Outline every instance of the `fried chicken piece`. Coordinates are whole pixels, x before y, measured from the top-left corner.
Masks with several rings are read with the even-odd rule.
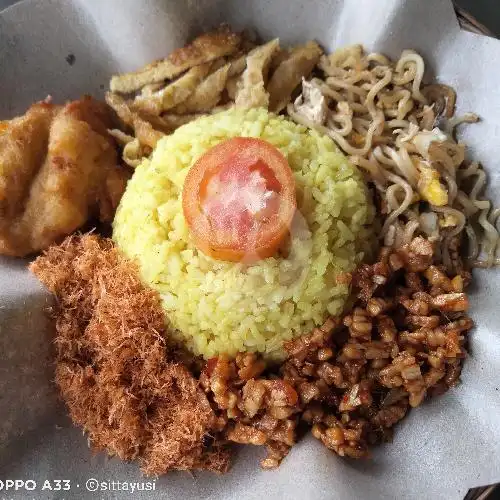
[[[137,268],[120,254],[111,240],[92,235],[69,236],[61,245],[51,247],[29,267],[57,298],[54,314],[56,322],[56,382],[74,423],[86,430],[92,447],[127,460],[138,459],[145,474],[158,475],[172,470],[203,469],[220,473],[228,470],[229,452],[216,438],[221,426],[205,395],[189,370],[177,360],[167,346],[164,318],[158,294],[141,283]]]
[[[128,172],[119,165],[114,140],[107,134],[107,129],[113,126],[112,112],[106,105],[88,97],[62,106],[56,106],[46,101],[33,105],[25,115],[11,120],[0,136],[0,255],[23,256],[44,249],[80,227],[92,216],[98,216],[104,222],[111,221],[128,179]]]

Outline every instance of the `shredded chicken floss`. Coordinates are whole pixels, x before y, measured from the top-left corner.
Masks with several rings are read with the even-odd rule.
[[[57,301],[53,311],[57,334],[55,341],[57,352],[56,382],[68,407],[72,420],[86,431],[94,449],[103,449],[123,459],[138,459],[145,474],[161,475],[171,469],[204,469],[223,473],[228,467],[229,452],[208,436],[216,435],[219,420],[189,369],[175,359],[166,348],[163,313],[156,292],[145,288],[140,281],[135,266],[120,256],[110,240],[88,235],[68,237],[62,245],[52,247],[31,265],[31,269],[56,297]]]
[[[121,257],[111,241],[89,235],[69,237],[61,246],[53,247],[31,265],[31,269],[56,296],[57,359],[56,380],[74,422],[88,432],[92,445],[128,460],[138,458],[145,473],[160,474],[172,469],[206,469],[222,473],[228,467],[227,441],[266,446],[269,455],[260,464],[265,468],[276,468],[296,441],[299,422],[311,426],[313,435],[338,455],[360,458],[369,456],[369,446],[390,438],[392,427],[427,396],[439,395],[457,383],[465,352],[466,334],[474,325],[466,313],[469,301],[463,290],[471,278],[467,271],[449,278],[435,262],[434,246],[421,236],[399,249],[383,248],[375,265],[362,265],[353,275],[345,274],[344,281],[352,283],[357,298],[353,310],[342,318],[331,319],[308,335],[286,343],[287,359],[277,370],[252,353],[240,353],[233,361],[224,355],[207,361],[198,380],[167,347],[162,310],[156,293],[142,286],[135,265]]]

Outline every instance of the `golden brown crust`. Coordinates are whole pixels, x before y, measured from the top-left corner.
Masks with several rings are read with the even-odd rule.
[[[289,55],[278,65],[269,82],[267,89],[269,93],[269,110],[273,112],[278,113],[284,109],[290,100],[293,92],[300,84],[303,78],[309,76],[323,52],[320,46],[314,40],[309,42],[290,51]]]
[[[155,83],[174,78],[192,67],[212,61],[218,58],[235,53],[238,49],[241,42],[241,36],[232,32],[225,27],[215,31],[203,34],[184,47],[177,49],[166,58],[152,63],[142,68],[136,72],[113,76],[110,83],[110,88],[113,92],[124,93],[130,93],[140,89],[147,84]]]
[[[212,63],[206,63],[190,69],[184,74],[176,80],[163,88],[145,97],[138,95],[133,102],[133,108],[138,111],[143,110],[154,115],[159,115],[163,112],[171,109],[188,99],[210,71]]]
[[[33,105],[24,116],[11,120],[0,138],[0,157],[2,161],[0,176],[0,253],[15,256],[23,256],[45,248],[82,226],[91,216],[101,214],[104,220],[111,220],[129,174],[119,166],[115,144],[106,131],[114,124],[111,110],[103,103],[85,97],[63,107],[51,105],[45,102]]]
[[[235,102],[236,106],[247,108],[258,107],[268,107],[269,101],[269,95],[265,87],[267,80],[268,70],[272,59],[279,49],[279,39],[274,39],[265,44],[255,48],[248,54],[246,61],[246,68],[238,82],[237,90],[235,98]]]
[[[134,265],[121,256],[110,241],[94,235],[68,237],[62,245],[52,247],[31,265],[31,269],[57,298],[54,314],[56,322],[56,381],[74,422],[86,431],[93,447],[127,460],[138,459],[144,472],[153,475],[162,474],[172,469],[204,469],[223,473],[228,467],[229,453],[220,444],[206,449],[205,438],[216,433],[218,421],[196,380],[186,367],[172,359],[166,347],[164,319],[157,293],[143,286]]]
[[[219,102],[227,81],[230,64],[226,64],[206,77],[185,101],[176,106],[173,111],[181,114],[192,113],[207,112],[214,108]]]
[[[31,106],[25,115],[13,119],[4,123],[3,132],[0,138],[0,156],[2,160],[0,174],[0,220],[4,221],[7,218],[15,218],[22,210],[22,202],[28,193],[30,185],[24,180],[31,178],[40,166],[45,154],[48,142],[49,127],[54,115],[58,108],[51,104],[41,102]]]
[[[115,111],[118,117],[124,125],[133,129],[135,135],[141,144],[153,149],[157,143],[169,130],[168,128],[163,126],[161,117],[148,115],[148,120],[144,118],[145,112],[140,113],[131,109],[131,103],[118,94],[107,92],[105,96],[106,101],[111,108]],[[154,120],[155,127],[150,123]]]

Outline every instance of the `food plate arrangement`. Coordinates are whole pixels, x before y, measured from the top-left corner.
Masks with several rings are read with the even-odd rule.
[[[30,80],[17,101],[6,102],[2,125],[3,221],[0,229],[5,302],[6,392],[12,394],[2,430],[21,471],[37,455],[53,475],[63,454],[57,444],[72,427],[53,423],[68,411],[74,423],[84,429],[90,447],[128,461],[137,460],[144,473],[155,477],[173,470],[204,470],[228,474],[219,478],[198,473],[194,481],[171,472],[157,481],[162,493],[206,491],[205,495],[234,495],[235,480],[267,485],[255,465],[271,470],[273,488],[308,478],[307,495],[361,495],[374,488],[369,477],[378,469],[392,481],[375,480],[378,495],[407,494],[408,477],[433,471],[447,455],[448,477],[428,487],[438,495],[452,492],[451,471],[460,470],[459,494],[473,484],[458,439],[461,425],[480,422],[467,453],[482,453],[494,464],[495,446],[484,437],[494,431],[495,379],[498,349],[492,309],[498,238],[495,198],[494,142],[488,140],[487,126],[495,127],[495,116],[479,97],[488,94],[486,74],[478,76],[479,93],[469,88],[448,53],[451,44],[481,45],[494,59],[494,43],[460,33],[447,1],[435,5],[455,39],[442,40],[440,28],[429,25],[435,46],[403,28],[411,15],[425,15],[417,7],[386,2],[385,13],[369,32],[353,5],[328,5],[333,20],[321,37],[312,27],[317,19],[294,4],[286,29],[268,24],[275,13],[256,2],[242,13],[210,3],[181,9],[170,2],[131,8],[113,17],[114,30],[103,30],[113,3],[62,6],[65,19],[78,19],[88,37],[69,37],[74,47],[34,85]],[[4,20],[5,52],[16,78],[22,77],[14,55],[32,54]],[[233,443],[265,445],[267,456],[231,459]],[[54,72],[73,74],[78,83],[45,92]],[[116,50],[108,63],[91,51],[103,39]],[[47,288],[42,289],[18,259],[43,252],[29,267]],[[495,480],[495,470],[486,465],[474,472],[483,484]],[[113,460],[105,465],[110,477],[129,467]],[[75,482],[92,473],[79,463],[71,474]],[[19,436],[33,435],[33,447],[19,447]],[[238,483],[238,494],[252,498],[257,492]],[[32,3],[40,21],[53,14]],[[481,410],[473,392],[480,391],[488,401]],[[43,307],[51,304],[47,289],[55,295],[48,321]],[[97,74],[79,66],[80,59],[93,64]],[[169,50],[150,37],[155,29]],[[80,77],[95,76],[83,91]],[[58,41],[50,36],[42,45],[50,49]],[[168,34],[159,25],[159,18],[170,24]],[[297,466],[308,474],[293,478]],[[64,406],[57,403],[53,378]],[[488,177],[494,190],[483,192]],[[43,420],[52,432],[39,430]],[[3,15],[15,15],[23,4]]]

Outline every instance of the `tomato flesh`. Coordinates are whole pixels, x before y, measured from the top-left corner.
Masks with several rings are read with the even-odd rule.
[[[271,170],[260,160],[256,163],[239,164],[233,163],[223,166],[216,174],[204,180],[206,187],[200,193],[202,209],[214,230],[235,230],[242,237],[252,230],[257,230],[258,221],[264,217],[272,217],[278,211],[277,197],[279,193],[279,183]]]
[[[196,246],[205,253],[216,259],[235,261],[253,261],[274,255],[287,234],[296,208],[295,187],[291,170],[285,158],[274,146],[260,139],[246,138],[235,138],[223,142],[208,151],[198,159],[188,173],[183,190],[183,211]]]

